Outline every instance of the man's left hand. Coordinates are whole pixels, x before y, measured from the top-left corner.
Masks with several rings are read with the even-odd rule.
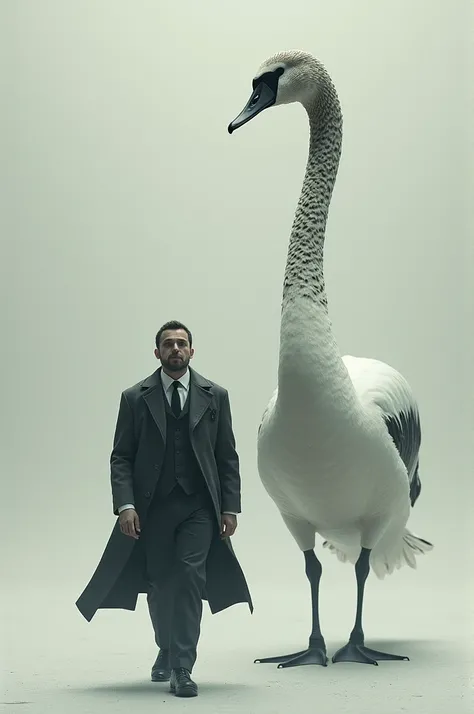
[[[237,527],[237,517],[231,514],[222,514],[221,519],[221,537],[224,538],[232,536],[234,534]]]

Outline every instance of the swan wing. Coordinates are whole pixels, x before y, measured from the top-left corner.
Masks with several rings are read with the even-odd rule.
[[[410,498],[412,507],[418,498],[421,490],[421,483],[418,470],[419,464],[419,453],[421,441],[421,430],[419,410],[412,390],[406,379],[395,369],[381,360],[344,355],[342,359],[348,371],[355,389],[361,402],[365,406],[378,409],[393,440],[407,471],[410,487]]]

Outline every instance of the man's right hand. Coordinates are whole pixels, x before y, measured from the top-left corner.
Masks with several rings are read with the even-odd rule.
[[[138,515],[135,509],[130,508],[122,511],[119,516],[119,524],[121,532],[126,535],[133,538],[138,539],[140,534],[140,524]]]

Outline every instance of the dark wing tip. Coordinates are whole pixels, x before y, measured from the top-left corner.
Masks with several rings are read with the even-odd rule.
[[[412,508],[419,497],[421,490],[421,482],[419,474],[419,452],[421,441],[421,431],[419,415],[416,408],[411,408],[407,411],[403,411],[396,415],[384,415],[385,422],[388,430],[394,442],[402,460],[407,470],[410,484],[410,499]]]

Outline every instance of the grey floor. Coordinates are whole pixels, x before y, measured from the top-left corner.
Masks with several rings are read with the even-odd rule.
[[[103,611],[88,625],[73,606],[78,584],[51,588],[22,586],[3,590],[4,691],[2,695],[3,710],[12,714],[94,714],[171,711],[186,712],[265,714],[372,712],[388,714],[461,714],[473,710],[470,677],[473,671],[472,616],[464,588],[450,588],[436,579],[405,571],[382,583],[371,579],[367,597],[366,633],[367,644],[410,656],[410,662],[382,662],[379,667],[348,664],[278,670],[275,665],[254,665],[254,657],[297,650],[304,646],[308,633],[308,595],[302,579],[294,589],[253,588],[256,610],[252,617],[242,605],[214,616],[205,610],[198,662],[194,674],[200,686],[200,697],[190,700],[177,699],[168,693],[168,686],[149,682],[149,670],[155,654],[145,601],[141,598],[136,613]],[[351,569],[331,561],[326,571],[321,603],[323,626],[330,654],[343,643],[353,621],[353,594]],[[436,575],[432,564],[427,575]]]

